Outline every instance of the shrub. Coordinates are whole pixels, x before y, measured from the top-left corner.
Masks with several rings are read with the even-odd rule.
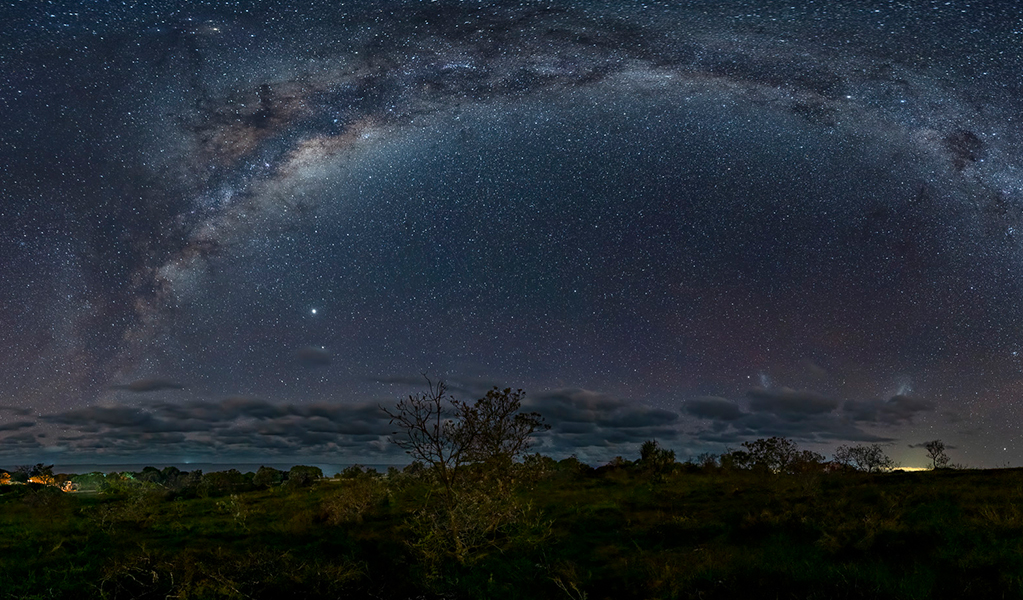
[[[285,473],[272,467],[260,466],[252,480],[252,484],[259,488],[267,488],[279,485],[284,481]]]
[[[327,500],[324,504],[328,522],[335,524],[346,522],[361,523],[365,515],[387,497],[387,489],[379,479],[368,477],[351,477],[345,479],[339,492]]]
[[[285,484],[286,487],[292,490],[309,486],[317,480],[323,478],[322,470],[317,467],[298,465],[291,468],[288,472]]]

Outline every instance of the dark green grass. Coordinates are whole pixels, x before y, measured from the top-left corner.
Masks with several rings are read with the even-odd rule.
[[[675,473],[656,478],[622,469],[598,474],[555,474],[521,495],[532,507],[522,522],[503,529],[465,563],[429,561],[416,547],[415,513],[432,497],[425,482],[395,484],[357,520],[336,523],[327,507],[351,481],[319,482],[310,488],[255,490],[202,497],[170,493],[157,487],[121,494],[69,494],[26,486],[6,486],[0,494],[0,596],[14,598],[364,598],[703,598],[1023,598],[1023,472],[1013,470],[778,476],[738,472]]]

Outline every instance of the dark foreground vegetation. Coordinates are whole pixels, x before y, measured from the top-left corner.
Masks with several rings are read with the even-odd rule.
[[[76,476],[70,487],[42,465],[0,475],[0,500],[0,595],[17,598],[510,598],[614,599],[713,598],[1023,598],[1023,470],[952,470],[939,439],[925,445],[935,471],[899,473],[879,446],[839,447],[832,462],[781,437],[745,442],[740,449],[678,465],[674,453],[649,440],[635,462],[619,458],[596,470],[572,458],[559,461],[526,452],[535,433],[547,427],[539,414],[519,412],[523,391],[493,389],[474,403],[457,401],[427,379],[428,392],[407,397],[389,411],[397,444],[415,460],[410,467],[381,474],[353,466],[329,481],[314,467],[294,467],[287,473],[264,467],[255,473],[164,470]]]
[[[620,462],[594,470],[572,459],[558,462],[535,456],[511,468],[521,485],[504,497],[462,495],[456,521],[461,547],[452,542],[451,520],[438,508],[442,495],[435,474],[419,465],[382,474],[353,467],[333,480],[261,469],[259,473],[182,473],[174,469],[126,474],[76,476],[83,490],[72,494],[40,484],[0,486],[0,596],[17,598],[593,598],[1023,598],[1023,471],[1017,469],[874,473],[848,471],[787,473],[660,462],[649,452],[645,460]]]

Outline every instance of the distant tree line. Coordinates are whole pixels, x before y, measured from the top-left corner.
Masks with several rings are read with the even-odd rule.
[[[262,466],[255,472],[243,473],[235,469],[205,473],[201,470],[183,471],[173,465],[160,469],[148,466],[137,472],[126,471],[105,473],[99,472],[65,475],[52,475],[52,465],[42,472],[58,484],[66,481],[73,483],[77,491],[98,492],[115,495],[145,493],[170,499],[177,498],[214,497],[276,487],[292,490],[308,487],[324,476],[319,467],[297,465],[286,471]],[[16,483],[43,483],[39,475],[31,475],[39,469],[16,469],[9,479]]]

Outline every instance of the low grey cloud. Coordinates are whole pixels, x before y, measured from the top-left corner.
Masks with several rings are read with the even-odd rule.
[[[721,397],[709,396],[705,396],[692,399],[686,402],[684,407],[684,411],[693,416],[715,420],[726,421],[733,421],[738,419],[743,415],[737,403]]]
[[[370,453],[382,462],[404,460],[401,450],[387,440],[396,432],[384,410],[376,403],[340,403],[332,402],[282,403],[254,397],[234,396],[215,400],[156,401],[140,406],[119,405],[78,408],[0,425],[0,453],[55,444],[69,452],[91,452],[108,456],[159,455],[167,456],[212,455],[285,456],[291,454],[345,456]],[[777,436],[818,443],[891,441],[887,436],[863,428],[869,425],[884,426],[911,421],[915,415],[934,409],[930,401],[901,395],[887,400],[851,401],[842,402],[818,393],[787,388],[750,390],[741,401],[712,395],[689,399],[677,410],[649,406],[594,390],[567,388],[527,395],[522,409],[539,412],[552,429],[536,434],[536,450],[554,456],[573,454],[598,463],[615,455],[634,456],[643,441],[655,439],[666,445],[734,445],[753,438]],[[33,427],[60,426],[58,438],[41,439],[42,431],[33,432]],[[681,432],[686,423],[696,426],[685,439]],[[394,399],[384,404],[393,411]]]
[[[51,415],[42,416],[43,420],[53,423],[72,426],[80,426],[92,428],[99,427],[140,428],[153,421],[152,415],[138,408],[119,406],[112,407],[102,406],[85,407]]]
[[[6,406],[0,405],[0,412],[9,412],[15,415],[20,416],[27,416],[35,412],[31,409],[22,407],[10,406]]]
[[[371,448],[375,454],[398,455],[398,449],[382,443],[392,430],[386,414],[375,403],[335,404],[331,403],[279,404],[256,398],[230,397],[216,401],[159,402],[146,407],[112,406],[94,406],[42,416],[42,422],[63,426],[65,432],[59,439],[60,445],[72,451],[88,451],[103,455],[188,455],[192,454],[279,455],[293,453],[338,455],[341,448]],[[0,452],[10,446],[0,443]]]
[[[36,424],[34,421],[16,421],[4,424],[0,424],[0,432],[7,431],[14,431],[27,428],[32,427]]]
[[[698,397],[684,402],[683,409],[686,414],[704,420],[705,426],[694,434],[702,441],[720,444],[736,444],[754,438],[777,436],[818,443],[843,442],[892,442],[894,438],[864,429],[868,425],[888,426],[910,422],[918,414],[935,409],[933,403],[921,398],[906,396],[896,396],[888,400],[841,401],[818,392],[784,387],[773,389],[757,387],[746,392],[748,409],[744,410],[741,405],[726,398],[711,396]]]
[[[897,424],[909,422],[919,413],[933,411],[935,407],[934,403],[922,398],[905,395],[897,395],[887,400],[847,401],[843,406],[843,411],[854,421],[890,424]]]
[[[908,444],[907,447],[912,449],[925,448],[929,442],[922,442],[914,444]],[[956,450],[958,446],[950,445],[945,445],[943,450]]]
[[[547,418],[560,421],[595,422],[601,417],[628,406],[624,401],[602,393],[580,389],[566,389],[542,393],[526,400],[525,404],[531,410],[537,410]]]
[[[751,389],[747,393],[751,410],[768,412],[784,416],[786,418],[801,418],[807,415],[814,415],[828,413],[838,407],[838,401],[812,391],[796,390],[785,387],[777,389],[758,388]]]
[[[679,435],[678,424],[679,412],[647,406],[595,391],[575,388],[549,391],[537,395],[527,400],[525,409],[539,412],[552,427],[549,433],[537,436],[541,443],[538,450],[555,455],[577,454],[600,463],[616,455],[630,455],[636,452],[639,444],[650,439],[665,441],[677,439]]]
[[[155,379],[143,379],[130,382],[126,384],[112,385],[111,389],[123,390],[135,393],[145,393],[166,390],[177,390],[184,389],[184,385],[170,380],[153,378]]]
[[[36,451],[42,449],[42,445],[38,440],[36,434],[30,431],[21,431],[23,432],[6,435],[0,438],[0,452],[11,453],[15,452]]]

